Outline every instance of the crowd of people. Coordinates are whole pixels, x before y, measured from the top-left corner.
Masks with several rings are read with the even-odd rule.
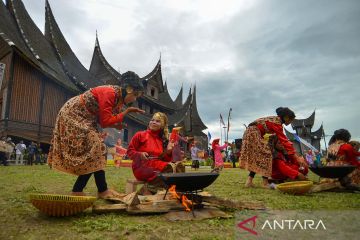
[[[210,151],[205,151],[195,139],[181,136],[181,127],[174,127],[169,134],[167,114],[160,112],[154,113],[148,125],[147,130],[135,133],[126,149],[122,147],[120,138],[116,141],[107,137],[102,128],[115,128],[121,130],[124,116],[130,113],[145,113],[142,109],[130,106],[144,93],[144,83],[135,72],[127,72],[122,75],[123,86],[111,85],[96,87],[68,100],[61,109],[57,117],[48,157],[42,153],[40,146],[33,142],[27,147],[22,140],[15,144],[9,138],[1,140],[15,152],[16,164],[29,164],[44,162],[47,157],[49,166],[54,169],[77,176],[72,191],[73,195],[85,195],[83,191],[93,173],[100,198],[106,198],[120,196],[117,192],[107,187],[105,173],[106,157],[109,153],[115,161],[115,166],[119,166],[116,155],[129,157],[132,161],[132,168],[135,179],[146,182],[141,191],[145,194],[155,192],[164,186],[158,175],[160,173],[185,172],[184,160],[185,154],[180,146],[187,145],[192,161],[191,167],[197,170],[202,162],[208,157],[213,158],[213,172],[221,172],[224,166],[224,160],[228,159],[232,161],[233,167],[238,160],[240,168],[249,171],[245,187],[255,187],[253,180],[256,174],[262,175],[263,187],[269,187],[269,180],[283,181],[288,180],[306,180],[309,167],[322,166],[355,165],[358,169],[340,181],[344,186],[353,188],[360,185],[359,142],[350,142],[351,136],[346,129],[340,129],[335,132],[329,143],[327,160],[322,163],[320,152],[313,152],[309,150],[303,154],[305,158],[297,153],[291,141],[285,136],[283,126],[291,124],[295,117],[295,113],[287,107],[280,107],[276,109],[276,115],[258,118],[248,125],[243,135],[241,147],[235,147],[234,143],[225,142],[221,145],[219,139],[213,139]],[[4,165],[10,156],[9,150],[0,150],[0,157]]]
[[[21,139],[16,145],[10,137],[3,137],[0,141],[1,148],[0,149],[0,161],[4,166],[8,166],[10,161],[17,165],[28,165],[47,164],[47,153],[43,152],[41,145],[36,143],[32,141],[28,146]]]

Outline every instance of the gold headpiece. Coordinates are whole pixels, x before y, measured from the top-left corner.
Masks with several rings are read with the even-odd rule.
[[[163,129],[165,137],[168,138],[169,133],[168,128],[168,119],[165,113],[160,112],[156,112],[153,116],[153,119],[156,119],[161,121],[161,128]]]

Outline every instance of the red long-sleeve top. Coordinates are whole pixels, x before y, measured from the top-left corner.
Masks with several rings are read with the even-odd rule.
[[[124,113],[118,113],[121,109],[122,105],[122,101],[120,93],[116,93],[115,89],[110,86],[100,86],[94,88],[90,90],[92,94],[98,103],[99,108],[97,113],[98,117],[98,121],[102,128],[111,127],[115,127],[119,128],[119,124],[123,121]]]
[[[360,163],[357,159],[358,156],[360,156],[360,152],[355,151],[355,150],[352,145],[348,144],[349,143],[345,143],[341,145],[337,154],[339,157],[344,156],[344,160],[352,165],[360,167]]]
[[[163,141],[159,134],[161,131],[155,131],[147,130],[145,131],[137,132],[132,138],[128,147],[127,154],[133,161],[132,166],[133,172],[135,177],[139,180],[148,182],[156,178],[157,172],[161,172],[167,165],[172,159],[171,155],[165,154],[162,160],[160,156],[164,152],[163,145]],[[155,159],[141,160],[141,155],[142,151],[148,153],[149,157],[159,157],[159,159]]]
[[[284,133],[283,127],[279,117],[269,117],[267,118],[263,118],[256,121],[257,122],[256,126],[257,126],[261,133],[262,137],[267,133],[277,134],[276,135],[281,144],[285,149],[286,150],[286,154],[290,157],[295,157],[296,150],[293,146],[292,142],[288,140]]]

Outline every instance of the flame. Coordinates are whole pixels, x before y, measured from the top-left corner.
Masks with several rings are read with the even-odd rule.
[[[180,196],[176,191],[176,185],[172,185],[169,189],[169,191],[172,195],[175,198],[181,201],[182,205],[185,207],[185,211],[191,211],[190,207],[192,206],[192,201],[188,199],[185,195]]]

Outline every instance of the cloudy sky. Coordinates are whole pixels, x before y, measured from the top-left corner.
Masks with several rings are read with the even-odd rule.
[[[85,67],[89,68],[95,41],[95,31],[97,30],[102,51],[110,64],[121,72],[132,70],[143,76],[152,70],[158,60],[161,53],[163,76],[167,82],[171,96],[175,98],[183,83],[186,95],[191,85],[196,84],[198,107],[200,115],[213,137],[220,137],[219,126],[219,114],[222,113],[226,122],[229,108],[232,107],[231,129],[229,139],[242,137],[244,125],[259,117],[275,114],[275,109],[280,106],[287,106],[295,111],[297,118],[307,118],[316,108],[316,118],[313,130],[317,130],[323,122],[326,134],[331,135],[337,128],[347,128],[355,139],[360,140],[360,112],[359,108],[360,58],[360,1],[316,0],[224,0],[220,1],[208,0],[162,0],[76,0],[49,0],[50,4],[58,24],[71,47]],[[29,13],[40,29],[44,30],[44,0],[23,0]]]

